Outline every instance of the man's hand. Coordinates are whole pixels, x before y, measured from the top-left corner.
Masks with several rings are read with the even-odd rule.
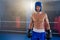
[[[49,40],[50,40],[52,36],[51,31],[52,30],[46,30],[46,39]]]
[[[32,36],[30,32],[31,32],[31,29],[29,29],[28,32],[27,36],[29,37],[27,38],[31,38]]]

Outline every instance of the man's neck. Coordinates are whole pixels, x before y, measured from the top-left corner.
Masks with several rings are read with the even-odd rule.
[[[38,14],[42,14],[42,12],[37,12]]]

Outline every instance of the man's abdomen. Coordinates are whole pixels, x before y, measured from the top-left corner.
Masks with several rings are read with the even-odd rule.
[[[44,29],[44,23],[34,23],[34,28],[40,29]]]

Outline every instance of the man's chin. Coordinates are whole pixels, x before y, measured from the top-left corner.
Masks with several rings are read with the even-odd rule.
[[[40,10],[36,10],[36,12],[40,12]]]

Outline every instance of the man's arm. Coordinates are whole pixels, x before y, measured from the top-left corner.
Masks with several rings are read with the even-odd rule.
[[[45,23],[46,27],[46,30],[50,30],[50,26],[47,14],[45,16],[45,21],[46,25]]]
[[[47,15],[46,13],[45,23],[46,21],[46,31],[47,35],[46,36],[47,40],[51,40],[50,39],[52,36],[50,27],[49,22]]]
[[[29,29],[32,29],[33,27],[33,20],[31,16],[30,24],[29,25]]]
[[[33,26],[33,21],[32,16],[31,18],[28,30],[28,38],[32,38],[30,37],[32,36],[30,32],[32,30]]]

